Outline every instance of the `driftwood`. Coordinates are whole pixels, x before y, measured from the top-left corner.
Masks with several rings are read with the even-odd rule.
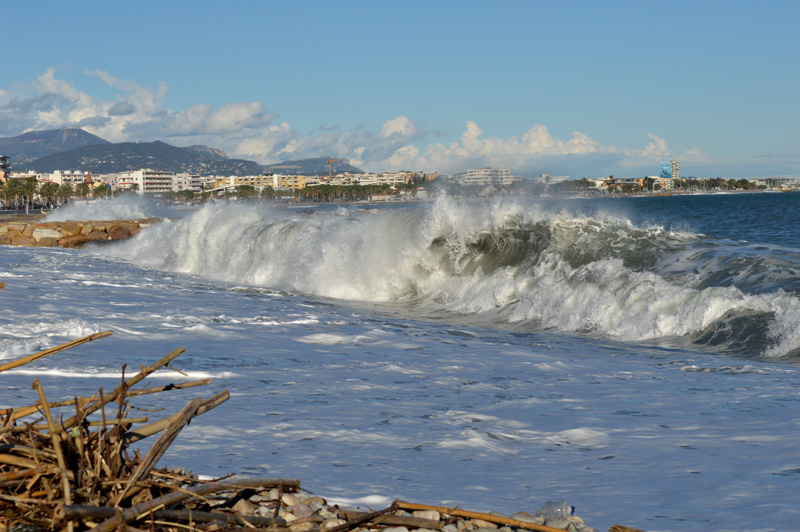
[[[475,512],[463,510],[456,508],[452,508],[433,506],[399,501],[398,508],[409,510],[415,510],[436,511],[445,514],[472,519],[477,519],[498,524],[515,527],[538,532],[564,532],[560,529],[551,527],[484,513]]]
[[[111,335],[112,331],[104,331],[62,344],[58,346],[36,353],[8,363],[0,365],[0,372],[10,370],[32,362],[41,358],[67,350],[71,348],[88,342],[97,339]]]
[[[164,367],[185,375],[170,364],[185,351],[180,347],[152,365],[142,367],[134,377],[125,377],[125,366],[119,387],[106,394],[102,388],[93,396],[49,402],[38,379],[33,384],[39,399],[31,406],[0,410],[0,532],[111,532],[115,531],[140,532],[380,532],[395,525],[413,530],[440,531],[462,519],[467,521],[460,530],[472,530],[477,520],[534,532],[560,532],[560,529],[486,513],[398,501],[383,510],[368,512],[328,505],[321,497],[306,497],[300,493],[300,480],[277,478],[228,478],[202,482],[195,475],[157,469],[157,464],[188,423],[226,401],[230,395],[225,389],[207,398],[191,398],[181,410],[156,421],[128,416],[131,400],[142,395],[190,388],[210,383],[208,379],[151,388],[135,389],[147,376]],[[143,458],[129,446],[160,433]],[[440,519],[422,518],[404,512],[437,511]],[[71,418],[61,421],[70,411],[55,416],[55,410],[63,407],[75,410]],[[610,532],[643,532],[633,528],[615,525]],[[21,420],[34,414],[41,417],[27,423]],[[37,358],[26,357],[13,364],[24,364]],[[294,501],[281,494],[293,493]]]
[[[410,529],[415,528],[420,528],[430,530],[442,530],[444,523],[439,520],[434,520],[417,517],[397,515],[388,514],[380,518],[380,524],[384,525],[399,526],[403,526]],[[347,520],[356,520],[368,514],[367,513],[348,510],[338,510],[337,515],[341,518]]]
[[[123,369],[122,384],[107,394],[100,389],[93,397],[50,402],[37,378],[32,385],[39,398],[33,406],[0,410],[0,532],[19,526],[33,530],[86,530],[94,517],[68,517],[65,508],[106,508],[112,512],[114,526],[143,514],[151,514],[155,504],[172,494],[173,503],[224,490],[267,489],[278,486],[296,492],[300,481],[280,479],[260,479],[244,483],[232,481],[214,484],[200,483],[193,477],[162,472],[156,475],[156,465],[185,425],[195,417],[212,409],[229,398],[229,393],[224,390],[208,398],[193,398],[180,412],[140,427],[138,432],[132,433],[133,426],[149,422],[147,418],[129,417],[130,399],[141,395],[189,388],[210,383],[208,379],[144,389],[131,389],[159,368],[168,367],[181,374],[171,363],[185,351],[180,347],[154,364],[144,367],[133,377],[125,378]],[[3,365],[2,370],[11,369],[112,333],[107,332],[93,335]],[[131,456],[128,451],[129,445],[162,431],[143,460],[137,451]],[[72,407],[75,414],[63,421],[64,415],[56,416],[52,409]],[[44,423],[19,423],[23,418],[33,414],[42,415]],[[260,521],[259,526],[286,525],[280,521]],[[101,415],[101,420],[89,420],[89,415]],[[116,401],[112,415],[108,407]],[[127,508],[119,504],[130,499]],[[237,520],[237,526],[248,522]]]

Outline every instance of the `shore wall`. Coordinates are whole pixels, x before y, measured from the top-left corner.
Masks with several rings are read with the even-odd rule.
[[[79,248],[90,242],[101,242],[126,239],[140,232],[142,228],[161,222],[159,218],[152,219],[50,222],[28,222],[22,221],[0,222],[0,245],[44,247],[56,247]]]

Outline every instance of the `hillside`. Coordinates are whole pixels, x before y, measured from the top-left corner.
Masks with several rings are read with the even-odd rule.
[[[61,170],[88,170],[96,174],[110,173],[147,168],[156,170],[203,175],[256,175],[264,173],[285,173],[305,175],[328,175],[327,157],[289,161],[266,166],[247,160],[229,158],[223,151],[203,145],[178,147],[159,141],[139,143],[112,143],[78,128],[65,128],[58,130],[31,132],[9,138],[0,138],[0,154],[8,156],[13,170],[21,171],[30,170],[45,173]],[[333,163],[334,172],[364,173],[350,164],[346,158]]]
[[[9,157],[11,166],[15,168],[19,165],[38,158],[91,145],[110,144],[105,140],[78,128],[64,128],[55,130],[27,132],[14,137],[0,138],[0,154]]]
[[[111,173],[146,168],[179,173],[184,172],[203,175],[247,175],[260,174],[263,168],[253,161],[230,159],[220,152],[203,146],[194,146],[190,148],[180,148],[158,141],[145,143],[122,143],[87,146],[61,153],[49,155],[21,165],[15,165],[14,170],[34,169],[39,172],[50,172],[67,169],[89,170],[95,173]]]
[[[307,159],[281,162],[276,164],[268,165],[263,167],[266,173],[277,173],[306,175],[310,176],[319,175],[319,176],[328,175],[329,169],[326,161],[334,157],[320,157]],[[337,161],[333,162],[333,173],[340,173],[349,172],[352,173],[364,173],[362,170],[349,164],[348,159],[340,159]]]

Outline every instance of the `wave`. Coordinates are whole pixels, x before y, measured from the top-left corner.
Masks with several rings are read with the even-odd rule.
[[[411,315],[529,331],[552,330],[592,335],[628,342],[652,342],[670,345],[692,344],[723,352],[753,356],[782,356],[800,353],[800,289],[793,265],[800,264],[800,251],[724,240],[656,225],[639,227],[624,217],[611,213],[582,214],[540,202],[506,201],[464,204],[442,196],[431,204],[401,209],[343,209],[312,214],[262,206],[225,203],[204,206],[183,219],[171,220],[150,228],[130,240],[99,251],[149,267],[257,287],[383,305]]]
[[[174,217],[179,214],[177,210],[168,206],[158,204],[150,198],[136,194],[126,194],[109,199],[99,199],[88,201],[73,201],[64,206],[57,208],[45,217],[44,221],[50,222],[74,220],[78,221],[93,220],[118,220]]]

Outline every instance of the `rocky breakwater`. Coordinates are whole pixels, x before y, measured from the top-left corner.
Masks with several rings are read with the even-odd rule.
[[[139,233],[142,228],[161,222],[159,218],[123,220],[77,221],[49,222],[28,222],[22,221],[0,222],[0,245],[44,247],[55,247],[78,248],[82,247],[88,243],[126,239]]]

